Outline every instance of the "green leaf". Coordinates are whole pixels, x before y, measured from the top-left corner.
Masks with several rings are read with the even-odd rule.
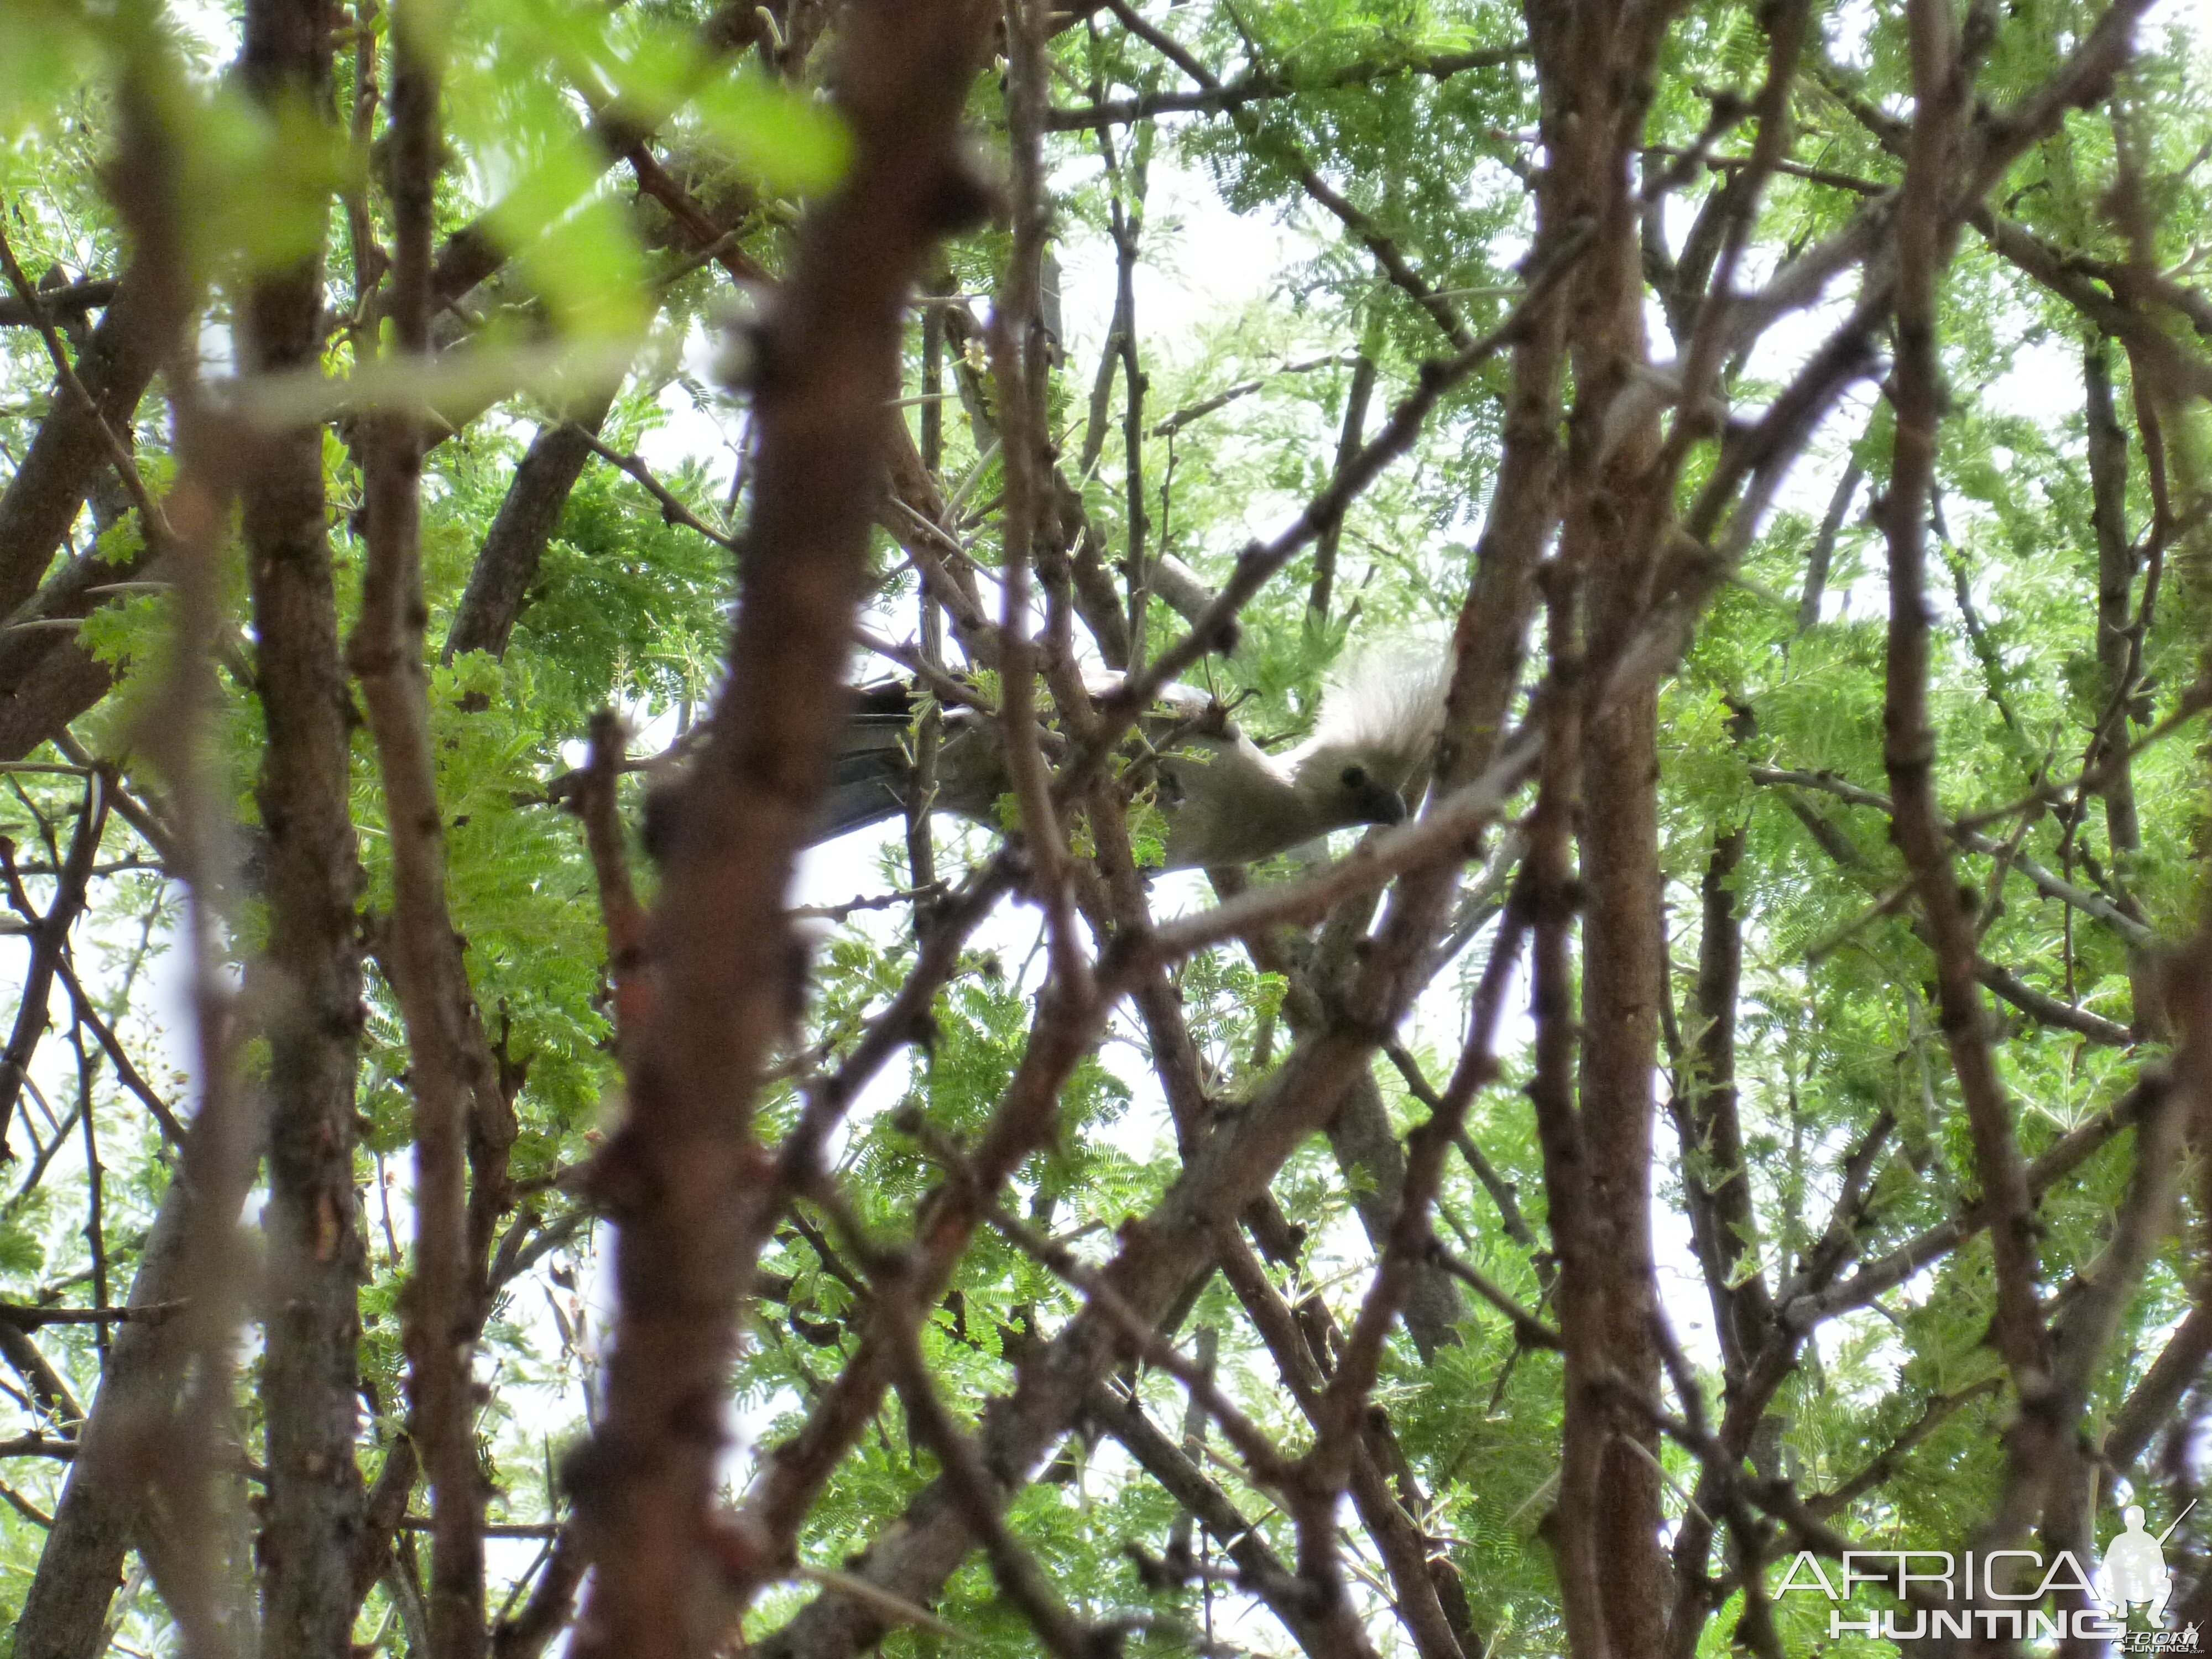
[[[703,87],[692,100],[692,111],[710,136],[742,170],[774,191],[805,195],[824,191],[840,180],[849,165],[852,144],[848,129],[833,110],[797,90],[773,84],[757,72],[748,70],[725,75]]]

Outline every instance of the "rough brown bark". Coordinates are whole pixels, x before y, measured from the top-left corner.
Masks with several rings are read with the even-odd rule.
[[[1724,1412],[1719,1438],[1741,1458],[1793,1362],[1797,1339],[1773,1316],[1772,1298],[1759,1257],[1756,1222],[1738,1112],[1735,1031],[1743,951],[1741,910],[1732,885],[1747,844],[1746,829],[1717,832],[1702,884],[1702,932],[1674,1112],[1681,1141],[1686,1207],[1711,1304],[1723,1359]],[[1674,1601],[1668,1628],[1667,1650],[1676,1659],[1693,1653],[1706,1620],[1728,1594],[1728,1585],[1708,1572],[1721,1480],[1708,1474],[1677,1527],[1671,1547]]]
[[[2130,769],[2124,754],[2128,713],[2120,700],[2130,660],[2130,634],[2137,556],[2128,532],[2126,507],[2129,468],[2127,441],[2114,412],[2109,343],[2099,335],[2084,349],[2084,368],[2088,460],[2098,560],[2096,653],[2102,675],[2098,694],[2107,704],[2096,711],[2101,723],[2095,741],[2108,765],[2100,780],[2115,872],[2124,875],[2127,859],[2142,848]]]
[[[1941,1020],[1970,1124],[1984,1200],[1995,1213],[1991,1231],[1997,1281],[1996,1343],[2023,1392],[2039,1391],[2044,1366],[2044,1334],[2036,1298],[2034,1221],[2008,1099],[1995,1066],[1972,962],[1972,922],[1954,877],[1934,786],[1935,744],[1927,711],[1930,628],[1924,583],[1925,524],[1942,395],[1936,337],[1936,283],[1956,238],[1942,216],[1948,159],[1967,92],[1955,27],[1948,11],[1928,0],[1913,5],[1915,124],[1899,217],[1898,356],[1893,400],[1898,416],[1884,523],[1889,552],[1890,618],[1886,664],[1885,763],[1895,805],[1891,832],[1913,878],[1935,958]]]
[[[502,656],[569,495],[593,453],[590,437],[599,432],[612,404],[611,394],[575,410],[572,420],[553,420],[540,428],[521,462],[482,545],[451,624],[442,653],[444,661],[472,650]]]
[[[703,1653],[716,1633],[707,1535],[725,1371],[770,1196],[769,1164],[750,1133],[750,1103],[764,1055],[787,1020],[793,960],[780,913],[790,870],[826,781],[842,679],[897,381],[902,304],[934,240],[980,206],[953,144],[960,109],[981,55],[988,12],[963,0],[895,7],[878,0],[851,13],[839,87],[857,141],[851,176],[808,225],[786,298],[760,339],[754,507],[740,558],[741,594],[729,683],[714,717],[709,747],[678,812],[652,943],[655,997],[630,1073],[629,1119],[605,1161],[601,1177],[617,1213],[619,1310],[603,1424],[576,1475],[585,1543],[598,1569],[576,1650],[645,1658]]]
[[[42,278],[38,305],[49,318],[81,319],[86,312],[104,307],[111,301],[118,285],[112,279],[89,279],[49,287]],[[37,320],[27,306],[18,297],[0,298],[0,326],[33,326]],[[49,272],[49,278],[59,272]]]
[[[172,272],[149,270],[136,260],[119,281],[106,310],[76,367],[77,377],[96,406],[92,410],[57,387],[51,411],[0,497],[0,613],[11,612],[32,596],[103,468],[109,465],[110,448],[103,422],[127,443],[136,410],[190,307],[191,295]]]
[[[365,1494],[361,1541],[351,1565],[353,1601],[356,1610],[392,1566],[395,1544],[419,1474],[419,1460],[412,1438],[403,1432],[392,1437],[375,1480]]]
[[[1652,1331],[1657,1309],[1650,1236],[1655,1073],[1663,937],[1657,853],[1656,692],[1591,724],[1587,732],[1579,853],[1586,898],[1582,954],[1582,1021],[1584,1038],[1580,1096],[1594,1213],[1602,1218],[1593,1259],[1604,1305],[1604,1362],[1633,1386],[1656,1395],[1661,1367]],[[1652,1459],[1620,1441],[1637,1436],[1656,1452],[1656,1431],[1623,1423],[1607,1432],[1595,1413],[1586,1431],[1607,1436],[1596,1496],[1596,1549],[1605,1566],[1605,1600],[1614,1659],[1656,1653],[1668,1581],[1656,1534],[1662,1517],[1659,1474]]]
[[[263,1601],[263,1650],[270,1659],[339,1654],[349,1645],[355,1605],[351,1579],[362,1525],[362,1488],[355,1455],[358,1391],[359,1286],[367,1274],[365,1251],[356,1226],[355,1095],[362,975],[355,912],[360,880],[349,800],[349,701],[339,649],[319,426],[266,437],[243,486],[243,524],[255,628],[257,687],[268,735],[258,801],[265,836],[270,931],[260,986],[270,1050],[265,1356],[260,1377],[269,1469],[258,1549]],[[329,116],[333,15],[323,0],[250,0],[245,16],[243,78],[263,104],[293,103]],[[312,368],[319,357],[323,261],[314,257],[255,282],[240,314],[241,370],[250,375]]]
[[[1747,831],[1741,826],[1716,834],[1702,885],[1703,922],[1692,1006],[1693,1028],[1687,1033],[1691,1072],[1686,1090],[1685,1180],[1698,1186],[1688,1207],[1705,1267],[1729,1389],[1740,1389],[1771,1316],[1763,1275],[1740,1272],[1743,1259],[1758,1255],[1756,1222],[1740,1125],[1735,1066],[1735,1029],[1743,950],[1741,912],[1732,884],[1746,848]]]
[[[2103,801],[2111,874],[2119,901],[2133,918],[2142,917],[2128,887],[2142,842],[2128,743],[2130,729],[2130,676],[2139,665],[2141,646],[2133,605],[2140,553],[2128,534],[2127,500],[2130,465],[2128,441],[2114,411],[2109,338],[2099,332],[2086,343],[2083,358],[2087,447],[2098,566],[2095,647],[2100,675],[2086,765],[2098,769],[2097,792]],[[2156,973],[2144,952],[2130,951],[2133,1013],[2129,1025],[2138,1037],[2162,1032]]]
[[[420,545],[424,431],[417,417],[403,411],[372,418],[363,471],[367,552],[360,619],[347,647],[348,664],[360,682],[383,780],[393,866],[393,908],[382,953],[407,1031],[415,1113],[415,1253],[404,1309],[414,1433],[433,1494],[432,1565],[428,1617],[434,1659],[472,1659],[484,1650],[483,1485],[476,1457],[472,1370],[477,1279],[471,1246],[466,1163],[471,1102],[495,1087],[446,897],[443,830],[429,738]],[[431,17],[419,3],[399,7],[393,18],[391,189],[396,230],[390,312],[398,357],[421,360],[428,352],[434,191],[441,159],[440,82]]]
[[[22,759],[98,702],[114,683],[114,669],[82,650],[71,633],[60,629],[10,628],[0,631],[0,759]],[[141,555],[128,556],[116,564],[96,554],[88,554],[60,568],[7,619],[10,624],[84,617],[105,600],[94,589],[121,580],[157,579],[165,568]]]
[[[1597,1395],[1594,1381],[1607,1375],[1656,1396],[1659,1377],[1650,1213],[1656,1048],[1664,943],[1657,851],[1656,688],[1636,691],[1584,724],[1577,831],[1583,901],[1577,1137],[1583,1237],[1571,1259],[1562,1250],[1561,1328],[1569,1349],[1565,1458],[1554,1523],[1572,1574],[1563,1571],[1563,1595],[1595,1595],[1598,1607],[1568,1621],[1579,1659],[1639,1659],[1659,1650],[1668,1595],[1654,1429]],[[1652,592],[1645,475],[1658,457],[1656,411],[1623,428],[1615,408],[1645,360],[1638,204],[1630,174],[1668,9],[1531,5],[1527,11],[1544,98],[1544,130],[1553,158],[1539,191],[1540,212],[1595,221],[1592,250],[1576,271],[1570,347],[1578,392],[1558,562],[1586,584],[1585,643],[1594,661],[1607,661],[1643,621]]]
[[[189,1354],[191,1332],[187,1322],[173,1318],[127,1322],[118,1328],[76,1444],[76,1451],[14,1633],[15,1659],[97,1659],[109,1605],[122,1578],[124,1559],[146,1520],[146,1471],[133,1457],[150,1415],[166,1413],[175,1400]],[[179,1167],[156,1213],[125,1305],[139,1308],[175,1303],[190,1287],[194,1206],[204,1205],[208,1214],[236,1216],[251,1178],[254,1161],[241,1157],[220,1168],[210,1159]]]

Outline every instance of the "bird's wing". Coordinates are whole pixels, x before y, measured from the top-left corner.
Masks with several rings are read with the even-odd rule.
[[[913,688],[902,681],[886,681],[858,689],[843,738],[832,761],[830,787],[810,841],[820,842],[903,813],[915,787],[912,726],[917,709]],[[932,809],[981,819],[988,817],[992,803],[1010,787],[994,729],[969,709],[947,708]]]
[[[889,681],[858,688],[843,737],[833,758],[830,784],[812,839],[825,840],[902,812],[911,781],[909,732],[914,714],[912,689],[902,682]]]
[[[1284,765],[1252,744],[1207,692],[1178,684],[1167,687],[1142,723],[1146,736],[1163,747],[1158,796],[1168,830],[1165,867],[1182,868],[1246,863],[1289,849],[1335,826],[1322,821]],[[818,842],[902,814],[915,790],[912,726],[917,707],[913,688],[902,681],[888,681],[857,689],[844,738],[833,761],[830,788],[811,840]],[[1012,787],[994,725],[968,710],[948,708],[932,808],[989,823],[994,802]]]

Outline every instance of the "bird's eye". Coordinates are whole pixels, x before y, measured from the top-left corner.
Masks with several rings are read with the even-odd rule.
[[[1364,769],[1357,764],[1346,766],[1340,774],[1340,781],[1346,787],[1356,789],[1364,787],[1368,780]]]

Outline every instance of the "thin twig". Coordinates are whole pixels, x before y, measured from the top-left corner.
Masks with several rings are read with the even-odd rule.
[[[486,1082],[472,1065],[473,1004],[447,905],[443,825],[428,730],[420,555],[422,424],[412,413],[394,410],[372,417],[365,469],[367,560],[360,615],[346,654],[363,695],[384,786],[394,878],[393,914],[384,952],[410,1042],[416,1163],[415,1256],[404,1329],[416,1427],[436,1515],[428,1612],[434,1659],[473,1659],[483,1644],[483,1489],[476,1463],[471,1346],[455,1336],[468,1328],[466,1126],[471,1092]],[[422,0],[401,0],[394,6],[391,186],[395,230],[391,313],[398,362],[422,358],[428,353],[434,188],[441,164],[441,76]]]

